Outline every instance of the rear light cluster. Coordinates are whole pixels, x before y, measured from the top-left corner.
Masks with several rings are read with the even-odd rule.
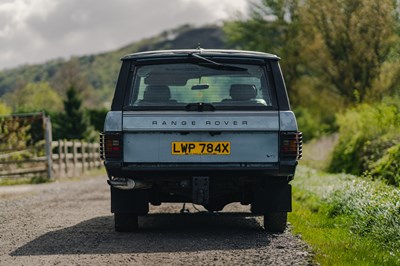
[[[102,160],[111,159],[121,159],[122,157],[122,141],[121,134],[119,133],[100,133],[100,157]]]
[[[282,132],[280,136],[280,146],[281,158],[285,159],[300,160],[302,157],[302,133],[300,132]]]

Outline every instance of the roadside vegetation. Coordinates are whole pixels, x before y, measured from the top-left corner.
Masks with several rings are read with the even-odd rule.
[[[400,189],[388,184],[385,180],[374,180],[369,176],[364,175],[359,177],[345,173],[334,174],[324,171],[330,164],[333,150],[338,142],[336,135],[310,141],[304,147],[305,157],[298,168],[295,179],[292,183],[293,189],[293,212],[288,215],[294,233],[301,235],[303,240],[309,244],[315,253],[315,261],[323,265],[398,265],[400,260]],[[319,155],[315,158],[313,154]]]
[[[340,137],[338,144],[335,148],[329,168],[330,172],[344,172],[356,175],[364,175],[383,180],[389,184],[400,187],[400,100],[396,98],[394,99],[385,99],[381,102],[374,104],[361,104],[347,110],[345,113],[337,115],[337,122],[339,126]]]
[[[400,191],[379,181],[369,181],[346,174],[327,174],[301,165],[293,184],[293,197],[294,201],[293,212],[289,214],[289,220],[292,225],[294,233],[301,235],[303,240],[309,244],[315,253],[315,261],[323,265],[400,265]]]
[[[400,265],[400,105],[400,35],[399,2],[390,0],[377,1],[369,0],[336,0],[330,1],[304,0],[261,0],[253,2],[247,13],[225,23],[224,28],[228,42],[236,48],[275,53],[282,58],[281,63],[292,105],[305,140],[304,156],[293,183],[294,210],[289,217],[295,233],[300,234],[316,253],[316,262],[326,265]]]

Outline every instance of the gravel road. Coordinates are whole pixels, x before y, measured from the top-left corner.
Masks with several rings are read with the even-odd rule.
[[[0,187],[0,265],[153,265],[310,265],[311,254],[301,240],[290,233],[290,229],[282,234],[268,234],[262,230],[260,218],[247,215],[248,207],[237,204],[230,204],[221,214],[208,214],[200,206],[200,213],[191,205],[188,206],[189,214],[179,214],[182,204],[164,204],[158,207],[152,207],[149,215],[139,218],[139,224],[143,229],[136,233],[115,233],[113,227],[113,217],[110,212],[109,191],[105,176],[92,177],[37,185],[28,185],[8,187]]]

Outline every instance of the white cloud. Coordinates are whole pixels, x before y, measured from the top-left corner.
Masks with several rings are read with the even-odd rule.
[[[225,0],[221,0],[217,1],[213,0],[202,0],[204,1],[199,1],[200,6],[201,5],[210,12],[213,16],[218,18],[221,19],[227,19],[233,16],[237,11],[244,12],[246,11],[248,3],[248,1]],[[194,1],[192,0],[182,0],[187,2],[189,3]]]
[[[171,29],[180,25],[188,23],[198,25],[213,23],[233,16],[237,10],[244,12],[247,5],[247,0],[171,0],[167,1],[155,0],[117,0],[109,1],[87,0],[0,0],[0,69],[13,67],[25,63],[36,63],[59,57],[66,57],[88,53],[94,53],[117,48],[139,39],[157,34],[164,30]]]

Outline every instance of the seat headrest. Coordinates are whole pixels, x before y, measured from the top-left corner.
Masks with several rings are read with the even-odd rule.
[[[145,90],[144,92],[143,99],[145,101],[158,102],[169,101],[171,96],[169,87],[165,85],[148,85]]]
[[[257,94],[257,91],[255,86],[251,84],[232,84],[230,90],[230,95],[232,99],[232,100],[241,101],[245,101],[250,100],[256,98]]]

